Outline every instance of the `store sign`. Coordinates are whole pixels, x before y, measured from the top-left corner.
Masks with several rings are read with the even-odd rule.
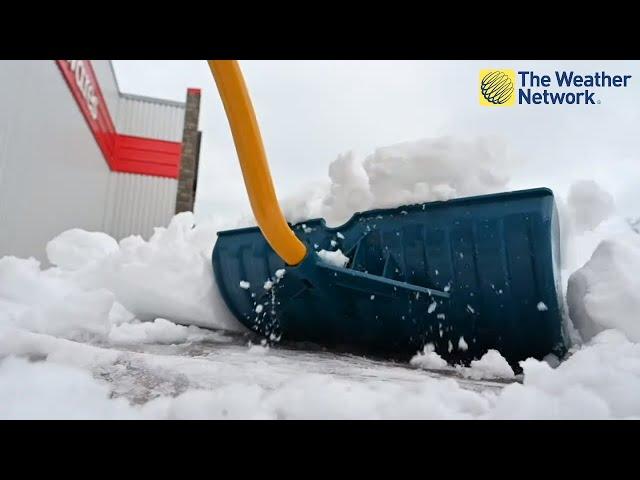
[[[92,118],[96,120],[98,116],[98,104],[99,100],[95,92],[95,86],[94,81],[88,73],[86,65],[84,60],[65,60],[68,64],[69,69],[73,72],[76,86],[80,91],[86,103],[88,109]]]
[[[108,164],[112,166],[115,151],[116,135],[115,129],[90,60],[56,60],[57,64],[61,71],[72,93]]]

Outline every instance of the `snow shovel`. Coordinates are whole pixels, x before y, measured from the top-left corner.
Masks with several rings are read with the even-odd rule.
[[[429,344],[447,361],[466,363],[494,348],[513,365],[529,357],[540,359],[551,352],[562,357],[566,348],[562,327],[562,309],[559,267],[559,227],[553,192],[543,188],[440,201],[357,213],[341,227],[328,228],[322,218],[294,225],[287,224],[277,200],[253,107],[237,61],[213,61],[208,61],[223,102],[233,136],[251,206],[259,227],[220,231],[212,255],[213,270],[219,290],[230,311],[248,328],[271,341],[309,342],[330,348],[374,355],[411,356]],[[319,255],[322,250],[332,252],[339,250],[349,259],[340,261],[340,254]]]

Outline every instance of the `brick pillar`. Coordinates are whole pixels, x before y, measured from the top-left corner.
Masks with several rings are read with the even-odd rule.
[[[181,161],[176,202],[176,213],[187,211],[193,211],[196,189],[200,144],[200,138],[201,132],[198,131],[198,125],[200,102],[200,89],[188,88],[187,93],[183,134]]]

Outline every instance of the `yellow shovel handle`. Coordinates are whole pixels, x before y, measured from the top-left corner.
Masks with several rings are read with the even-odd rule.
[[[295,235],[289,227],[280,208],[275,192],[260,132],[247,88],[237,61],[233,60],[209,60],[208,62],[218,88],[230,126],[251,206],[258,225],[269,244],[287,265],[298,265],[306,255],[306,247]]]

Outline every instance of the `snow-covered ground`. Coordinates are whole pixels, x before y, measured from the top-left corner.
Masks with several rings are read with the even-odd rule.
[[[0,258],[0,418],[640,418],[640,236],[631,221],[618,217],[612,196],[592,181],[576,181],[566,199],[558,198],[562,222],[563,283],[571,319],[568,325],[573,346],[566,359],[525,360],[517,377],[498,351],[491,351],[467,367],[448,365],[428,346],[407,364],[340,354],[294,345],[267,345],[254,338],[228,313],[215,286],[210,257],[218,225],[209,222],[195,225],[192,213],[178,214],[167,228],[158,228],[149,241],[133,236],[117,242],[105,234],[74,229],[60,234],[47,245],[47,255],[53,267],[44,269],[35,259]],[[441,139],[415,142],[380,149],[362,161],[345,154],[331,164],[329,188],[283,202],[290,222],[323,215],[334,225],[358,210],[484,193],[509,189],[504,152],[490,150],[487,143]],[[328,261],[343,262],[342,253],[323,252]]]

